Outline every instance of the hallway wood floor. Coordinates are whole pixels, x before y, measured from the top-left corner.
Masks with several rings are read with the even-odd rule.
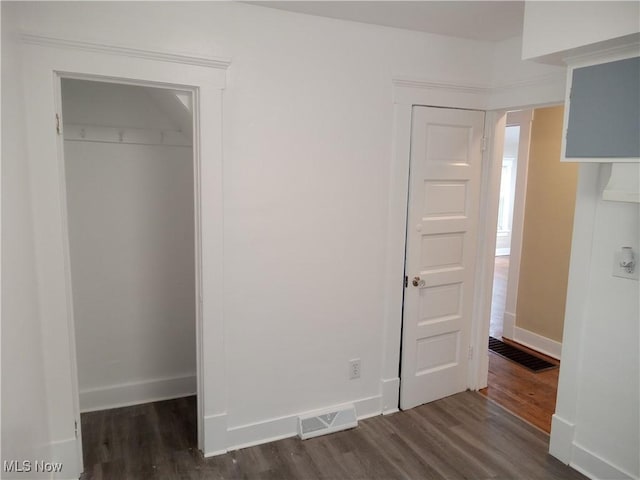
[[[417,479],[576,480],[587,478],[547,454],[549,437],[475,392],[464,392],[459,394],[406,411],[386,416],[377,416],[360,422],[357,428],[304,441],[292,438],[235,451],[219,456],[204,459],[195,447],[195,397],[82,414],[82,425],[85,471],[82,479],[141,479],[281,479]]]
[[[550,433],[552,416],[555,410],[559,369],[554,369],[535,373],[494,353],[489,351],[488,387],[479,392],[491,399],[516,415],[546,432]],[[509,264],[509,256],[496,257],[490,328],[490,335],[496,338],[501,338],[503,331],[502,325],[505,306],[506,293]],[[557,360],[529,351],[553,363],[558,364]]]
[[[532,372],[523,367],[503,358],[493,352],[489,351],[489,362],[488,387],[479,391],[482,395],[486,396],[516,415],[546,432],[550,434],[551,426],[551,419],[555,409],[559,369],[553,369],[537,373]],[[549,361],[554,360],[547,357]]]

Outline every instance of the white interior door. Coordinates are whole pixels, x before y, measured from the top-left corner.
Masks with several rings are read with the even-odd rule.
[[[463,391],[467,388],[476,245],[484,120],[485,112],[423,107],[413,107],[406,261],[405,271],[408,278],[404,300],[400,407],[406,409]]]

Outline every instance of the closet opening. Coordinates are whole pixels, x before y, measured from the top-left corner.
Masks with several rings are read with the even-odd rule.
[[[194,99],[191,91],[69,78],[61,78],[62,109],[61,131],[64,141],[64,177],[79,403],[81,419],[77,434],[82,440],[84,471],[100,476],[99,469],[120,469],[146,478],[145,471],[154,467],[147,460],[155,445],[171,443],[176,453],[198,454],[198,353],[197,349],[198,271],[196,172],[193,147]]]

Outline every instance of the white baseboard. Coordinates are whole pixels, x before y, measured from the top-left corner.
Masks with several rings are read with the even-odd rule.
[[[591,479],[606,480],[637,480],[638,478],[628,473],[613,465],[601,457],[578,444],[574,443],[572,459],[569,465]]]
[[[637,477],[612,464],[597,454],[590,451],[578,443],[574,441],[575,428],[574,424],[554,414],[552,418],[552,426],[551,431],[549,453],[565,464],[567,464],[589,478],[596,480],[639,480]]]
[[[29,480],[45,479],[48,480],[78,480],[82,473],[82,464],[80,444],[80,439],[74,436],[71,437],[46,443],[39,443],[33,446],[35,449],[33,456],[15,459],[3,459],[6,461],[14,460],[18,462],[23,469],[22,461],[31,461],[30,472],[24,469],[20,471],[4,469],[0,472],[0,478],[4,479]]]
[[[51,478],[58,480],[77,480],[82,473],[82,465],[79,456],[79,452],[78,443],[79,439],[75,437],[50,443],[51,462],[58,462],[62,463],[62,471],[53,474]]]
[[[562,418],[555,413],[552,417],[552,421],[550,439],[549,453],[565,464],[569,464],[571,461],[575,428],[574,424]]]
[[[388,379],[381,379],[382,405],[382,413],[386,415],[399,411],[398,404],[399,406],[399,395],[400,381],[399,377]]]
[[[561,360],[561,355],[562,345],[561,343],[516,326],[514,329],[514,336],[510,337],[515,341],[525,346],[556,359]]]
[[[293,415],[289,415],[254,423],[228,428],[227,433],[227,446],[226,450],[235,450],[296,436],[298,433],[298,427],[297,423],[298,417],[306,414],[310,412],[301,412]],[[382,414],[382,396],[374,396],[361,399],[351,402],[355,407],[358,420]],[[212,452],[204,455],[210,456],[218,453]],[[333,407],[329,406],[325,409],[330,409]],[[225,453],[221,451],[219,453]]]
[[[80,391],[79,397],[81,413],[127,406],[187,396],[196,394],[197,386],[196,376],[192,375],[157,379],[108,386]]]
[[[353,404],[355,405],[356,413],[358,420],[361,420],[382,414],[382,397],[378,395],[376,396],[368,397],[354,401]]]
[[[203,453],[205,457],[213,456],[223,454],[227,452],[227,413],[222,413],[220,414],[209,415],[204,417],[204,434],[205,444],[203,449]]]
[[[228,428],[227,435],[228,450],[235,450],[294,436],[297,434],[297,421],[298,415],[288,415],[259,422]]]

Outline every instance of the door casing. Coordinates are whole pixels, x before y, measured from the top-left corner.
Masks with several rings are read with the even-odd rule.
[[[491,296],[491,286],[486,286],[484,279],[493,277],[493,265],[486,252],[495,249],[495,235],[491,235],[496,230],[499,193],[500,170],[495,167],[496,161],[501,162],[506,111],[486,111],[484,98],[478,98],[470,102],[465,97],[446,106],[430,98],[433,102],[394,104],[394,156],[391,170],[387,245],[385,327],[383,367],[383,376],[381,382],[383,413],[392,413],[399,410],[400,375],[399,371],[402,337],[401,330],[403,305],[406,232],[411,131],[411,114],[413,106],[430,106],[479,110],[485,110],[485,148],[482,157],[480,218],[488,219],[478,224],[476,259],[475,286],[473,294],[474,302],[470,337],[471,341],[472,356],[469,362],[468,389],[476,390],[486,386],[488,367],[488,354],[485,349],[489,328],[489,312]],[[496,215],[486,214],[495,209]],[[420,97],[423,92],[418,92],[415,97]]]
[[[468,109],[485,111],[485,147],[482,160],[480,218],[476,256],[477,261],[471,336],[472,357],[469,363],[468,388],[474,391],[486,387],[488,372],[488,356],[486,344],[489,330],[497,220],[501,166],[507,111],[564,103],[564,76],[560,76],[544,91],[535,90],[536,84],[492,89],[430,81],[421,79],[409,80],[403,77],[394,79],[393,139],[389,186],[387,253],[385,269],[385,297],[383,355],[381,386],[382,398],[382,410],[384,414],[398,412],[400,384],[400,362],[407,210],[411,131],[411,114],[413,106]]]
[[[202,451],[200,431],[202,427],[200,398],[201,386],[201,356],[202,346],[200,342],[200,337],[202,318],[200,305],[198,299],[201,295],[201,272],[202,268],[200,244],[201,240],[198,236],[200,219],[197,213],[200,208],[200,192],[196,190],[195,186],[199,180],[200,173],[194,153],[192,151],[191,166],[193,174],[194,240],[194,253],[195,289],[193,299],[195,306],[196,339],[195,344],[196,349],[197,413],[198,447]],[[118,85],[133,85],[148,88],[168,89],[167,88],[146,82],[123,81],[123,79],[111,79],[106,82],[101,78],[88,75],[81,75],[65,73],[59,73],[55,79],[56,110],[59,116],[59,123],[61,131],[60,140],[64,145],[64,118],[62,114],[63,109],[61,91],[62,80],[69,79],[100,82]],[[69,278],[69,288],[73,306],[73,283],[70,260],[71,252],[69,240],[68,217],[69,204],[67,199],[66,176],[65,172],[66,166],[64,148],[59,151],[59,164],[62,171],[60,180],[63,229],[65,248],[65,255],[66,267]],[[70,343],[73,348],[72,355],[72,364],[73,378],[77,379],[77,354],[75,336],[75,313],[72,306],[70,313],[70,324],[73,329],[70,333]],[[193,99],[192,126],[200,111],[196,99],[197,89],[190,88],[182,91],[190,93]],[[77,432],[79,448],[82,449],[82,434],[81,423],[78,419]],[[75,391],[79,394],[79,386],[76,380]],[[78,412],[80,407],[78,402]]]
[[[42,322],[43,352],[50,423],[52,460],[64,462],[66,475],[77,478],[82,471],[82,447],[79,433],[80,419],[68,236],[61,114],[61,78],[70,78],[190,91],[193,95],[194,113],[194,188],[196,261],[196,343],[198,406],[198,446],[207,455],[222,450],[225,443],[226,426],[217,421],[218,429],[208,425],[206,419],[226,412],[224,364],[223,360],[224,330],[222,314],[222,137],[221,132],[222,90],[225,85],[225,71],[230,61],[186,56],[50,38],[25,34],[22,38],[24,53],[23,75],[27,121],[30,127],[27,133],[34,229],[34,244],[37,260],[38,296]],[[202,183],[207,185],[206,191],[201,188]]]

